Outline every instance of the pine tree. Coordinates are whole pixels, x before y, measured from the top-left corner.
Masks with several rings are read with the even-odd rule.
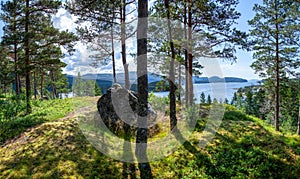
[[[260,118],[261,119],[265,119],[266,115],[266,112],[264,110],[266,106],[265,103],[266,105],[266,92],[263,88],[262,86],[261,88],[259,88],[257,92],[256,92],[254,96],[255,110],[255,116]]]
[[[56,92],[55,96],[57,97],[57,95],[60,99],[64,98],[62,96],[63,94],[66,95],[70,92],[68,79],[67,78],[65,74],[63,74],[61,69],[60,69],[56,71],[54,75],[55,75],[56,79],[54,86],[55,85]]]
[[[218,104],[218,101],[215,97],[213,100],[213,104]]]
[[[174,66],[175,60],[175,49],[173,39],[172,29],[171,25],[170,12],[169,0],[165,0],[165,7],[167,14],[167,20],[168,32],[170,48],[171,55],[170,64],[169,74],[169,78],[170,94],[169,92],[170,100],[170,106],[169,104],[170,110],[170,130],[172,131],[177,125],[176,108],[175,83],[175,69],[174,71],[175,65]]]
[[[74,35],[68,32],[55,29],[51,21],[51,15],[56,13],[61,4],[61,1],[55,0],[31,0],[33,1],[25,0],[17,1],[13,0],[2,4],[3,13],[1,15],[1,19],[5,21],[3,44],[11,48],[12,49],[11,53],[14,59],[15,65],[15,71],[14,69],[15,76],[16,90],[17,96],[20,92],[20,77],[21,75],[25,76],[26,98],[27,113],[31,113],[31,106],[30,104],[32,88],[31,90],[32,72],[34,77],[34,92],[36,97],[37,91],[37,70],[33,69],[36,67],[33,64],[44,55],[41,51],[46,48],[56,46],[56,47],[65,46],[70,52],[73,46],[72,42],[76,39]],[[56,51],[60,54],[62,52]],[[56,54],[50,54],[54,56]]]
[[[134,12],[130,5],[134,3],[134,1],[121,0],[115,1],[107,1],[99,0],[95,1],[91,0],[77,0],[73,1],[69,1],[66,6],[69,11],[73,14],[79,17],[78,23],[89,21],[92,24],[88,27],[84,27],[76,29],[80,35],[81,39],[85,42],[91,44],[92,50],[97,52],[91,56],[96,62],[92,64],[95,64],[102,60],[107,60],[111,55],[112,62],[114,81],[116,81],[115,66],[115,60],[114,40],[120,38],[122,51],[121,52],[124,71],[125,82],[125,86],[128,90],[130,86],[129,75],[129,70],[127,61],[126,40],[128,37],[132,36],[132,28],[126,28],[129,26],[126,20],[127,15]],[[120,27],[121,33],[117,34],[113,32]],[[126,13],[128,9],[130,12]],[[103,41],[107,41],[104,44]]]
[[[209,95],[208,94],[207,100],[207,104],[210,104],[208,105],[212,104],[211,96]]]
[[[247,91],[246,96],[245,103],[246,101],[246,107],[245,111],[247,114],[254,115],[255,113],[254,109],[255,105],[254,103],[253,94],[252,90],[248,90],[250,91]]]
[[[1,15],[1,19],[6,25],[3,29],[2,44],[10,49],[10,53],[14,60],[14,70],[15,82],[14,80],[17,100],[19,99],[19,96],[21,92],[20,76],[21,70],[19,67],[19,62],[18,58],[19,56],[18,54],[20,50],[20,46],[23,40],[19,37],[23,28],[22,25],[22,18],[18,14],[22,11],[21,6],[24,5],[25,0],[21,1],[14,0],[11,2],[12,1],[8,1],[5,3],[1,2],[1,8],[2,12]]]
[[[274,90],[274,122],[275,130],[279,131],[280,95],[280,80],[284,78],[286,75],[298,67],[300,63],[297,63],[298,49],[295,43],[295,38],[298,38],[296,30],[292,27],[296,25],[297,21],[294,21],[296,13],[294,9],[300,10],[297,8],[293,8],[299,4],[296,2],[285,0],[264,0],[262,5],[256,4],[253,9],[256,13],[255,17],[248,22],[252,26],[251,35],[254,40],[253,47],[254,53],[253,57],[257,60],[251,66],[258,72],[260,72],[260,76],[269,79],[269,81],[274,81],[273,85],[275,89]]]
[[[73,85],[73,92],[75,96],[84,96],[84,81],[82,79],[80,72],[79,71],[77,77],[76,77],[74,82]]]
[[[147,57],[147,42],[148,20],[148,0],[138,0],[138,10],[137,43],[137,64],[138,86],[138,126],[136,135],[136,139],[137,147],[135,152],[138,161],[138,165],[140,172],[141,178],[153,178],[149,162],[144,162],[148,160],[147,158],[147,150],[148,132],[147,123],[148,99],[148,80]]]
[[[86,80],[84,83],[84,96],[95,96],[95,83],[94,85],[95,81],[93,80]]]
[[[2,46],[0,46],[0,89],[2,89],[2,92],[6,93],[10,88],[9,87],[13,80],[12,76],[13,70],[13,65],[14,65],[11,61],[10,57],[8,56],[9,52],[9,50]]]
[[[182,34],[177,36],[182,38],[178,39],[184,52],[185,66],[187,72],[186,75],[186,95],[185,97],[188,104],[193,104],[193,83],[192,79],[195,69],[195,64],[201,57],[217,57],[233,61],[236,61],[235,51],[237,46],[242,47],[247,45],[244,41],[246,34],[237,30],[237,29],[232,26],[239,17],[240,15],[235,9],[238,3],[238,0],[197,1],[191,0],[184,1],[170,1],[171,13],[171,17],[173,21],[183,22],[183,29],[181,29]],[[161,17],[166,17],[166,13],[163,5],[163,1],[155,1],[153,11]],[[164,45],[166,43],[160,43],[159,46]]]
[[[101,89],[96,81],[95,82],[95,89],[94,87],[95,91],[95,96],[101,96],[102,94]]]
[[[224,104],[229,104],[229,100],[226,98],[225,97]]]
[[[200,104],[205,104],[206,100],[204,92],[203,91],[200,95]]]

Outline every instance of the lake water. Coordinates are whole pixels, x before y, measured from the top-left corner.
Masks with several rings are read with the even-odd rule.
[[[200,95],[203,91],[207,99],[208,94],[209,96],[210,94],[212,101],[215,97],[218,101],[222,100],[223,102],[226,97],[230,102],[233,97],[234,93],[235,92],[239,89],[238,88],[255,85],[259,84],[258,83],[257,81],[248,81],[250,82],[238,83],[208,83],[198,84],[194,84],[194,95],[197,99],[196,103],[200,103]],[[159,96],[164,97],[168,96],[169,92],[156,92],[155,95]],[[182,87],[184,89],[185,89],[183,85]]]
[[[207,99],[208,94],[209,96],[210,94],[212,101],[215,97],[218,101],[222,100],[223,102],[226,97],[230,102],[233,97],[235,91],[236,92],[238,89],[239,88],[247,86],[257,85],[259,83],[256,81],[248,81],[250,82],[236,83],[210,83],[194,84],[194,93],[196,100],[197,98],[196,103],[200,103],[200,95],[203,91]],[[154,94],[157,96],[165,97],[168,96],[169,92],[155,92]],[[73,93],[72,92],[68,94],[68,97],[73,97]],[[67,96],[63,95],[63,99],[64,98]],[[182,86],[183,89],[186,89],[184,88],[186,87]],[[184,96],[185,95],[181,96],[184,97]]]

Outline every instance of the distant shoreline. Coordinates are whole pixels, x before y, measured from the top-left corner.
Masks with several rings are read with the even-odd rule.
[[[222,78],[215,76],[213,77],[194,77],[194,82],[195,84],[212,83],[246,83],[249,81],[247,80],[242,78],[234,77],[228,77]]]

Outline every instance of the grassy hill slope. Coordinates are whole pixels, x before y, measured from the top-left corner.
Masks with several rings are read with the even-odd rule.
[[[296,178],[300,176],[300,138],[297,136],[285,136],[272,130],[270,126],[265,125],[261,120],[243,114],[239,111],[231,107],[228,107],[223,122],[214,139],[211,143],[204,148],[199,148],[198,142],[201,137],[201,130],[205,124],[205,120],[200,119],[196,130],[188,141],[175,152],[171,155],[159,161],[151,162],[152,171],[155,178]],[[63,118],[42,124],[36,127],[30,129],[23,133],[18,137],[10,141],[0,148],[0,178],[114,178],[127,177],[128,175],[139,177],[138,172],[133,173],[129,173],[122,168],[127,165],[109,158],[96,150],[85,138],[78,126],[77,117],[76,113]],[[88,108],[78,113],[90,112]],[[134,169],[137,171],[137,164]]]

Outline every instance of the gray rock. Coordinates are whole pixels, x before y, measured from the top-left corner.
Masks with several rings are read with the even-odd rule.
[[[130,129],[130,133],[133,134],[137,128],[138,110],[137,108],[138,104],[138,98],[137,94],[133,91],[125,89],[119,84],[115,83],[112,87],[109,88],[105,94],[100,97],[97,103],[97,107],[101,118],[105,124],[113,133],[117,134],[124,133],[126,129]],[[148,115],[148,122],[147,126],[140,126],[145,128],[149,128],[149,133],[154,134],[153,131],[159,132],[158,127],[155,123],[156,117],[157,115],[150,104],[148,103],[147,113]]]

